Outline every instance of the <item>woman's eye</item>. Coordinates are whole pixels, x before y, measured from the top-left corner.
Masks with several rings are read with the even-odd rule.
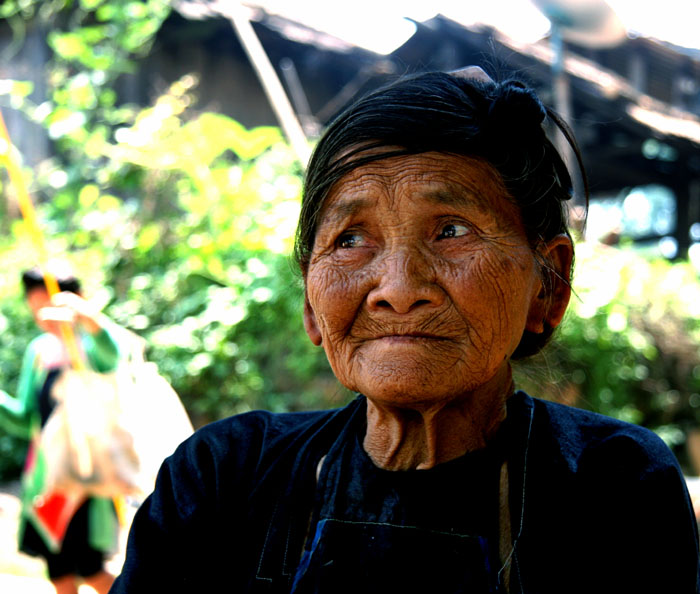
[[[469,233],[469,228],[465,225],[458,224],[454,223],[443,225],[438,236],[438,239],[442,239],[458,237],[463,236]]]
[[[364,245],[365,241],[364,237],[360,234],[356,233],[346,233],[340,236],[337,243],[338,247],[347,249],[352,248],[362,247]]]

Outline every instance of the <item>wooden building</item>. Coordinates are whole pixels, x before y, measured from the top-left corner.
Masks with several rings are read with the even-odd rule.
[[[693,242],[700,242],[700,51],[681,48],[646,38],[630,38],[612,49],[594,50],[572,46],[567,47],[564,65],[570,91],[569,120],[581,144],[594,202],[621,202],[632,188],[649,186],[667,189],[672,202],[663,213],[647,212],[650,225],[616,231],[653,246],[665,237],[676,245],[667,256],[684,256]],[[466,27],[441,16],[416,25],[416,34],[389,55],[376,54],[259,8],[250,8],[250,17],[255,31],[286,90],[306,134],[312,137],[353,99],[399,75],[424,70],[451,70],[476,63],[495,76],[515,74],[535,86],[546,103],[554,104],[552,65],[555,57],[547,39],[531,45],[520,44],[489,27]],[[228,18],[204,0],[180,0],[159,32],[151,52],[140,63],[137,73],[124,77],[119,88],[121,99],[146,105],[170,84],[189,72],[199,76],[197,109],[220,111],[249,126],[278,123],[257,76]],[[0,78],[30,78],[47,58],[39,30],[10,66],[0,64]],[[31,133],[32,145],[21,147],[36,161],[51,150],[46,138]],[[11,127],[23,126],[22,122],[12,121]]]

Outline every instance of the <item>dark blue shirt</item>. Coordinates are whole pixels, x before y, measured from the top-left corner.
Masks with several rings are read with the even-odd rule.
[[[696,524],[683,477],[673,454],[656,435],[645,429],[593,413],[535,399],[519,391],[509,400],[505,454],[508,460],[511,526],[515,545],[511,561],[510,593],[534,594],[647,592],[689,594],[698,592],[698,545]],[[155,490],[138,511],[131,531],[124,570],[111,591],[115,593],[186,592],[289,592],[306,542],[313,528],[319,461],[341,440],[358,439],[364,429],[366,402],[362,395],[346,407],[331,411],[279,414],[257,411],[204,426],[163,464]],[[456,498],[420,520],[440,523],[453,514],[473,523]],[[384,485],[381,491],[401,494],[410,475],[395,473],[396,486]],[[493,531],[494,507],[484,504],[484,532]],[[343,472],[352,473],[358,460],[350,456]],[[469,473],[467,460],[446,463]],[[368,506],[392,514],[371,496]],[[482,505],[465,499],[464,506]],[[438,466],[436,475],[449,476]],[[393,478],[380,470],[377,476]]]

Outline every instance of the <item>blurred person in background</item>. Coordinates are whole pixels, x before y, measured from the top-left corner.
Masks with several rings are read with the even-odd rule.
[[[46,423],[56,403],[52,396],[52,388],[61,374],[71,363],[62,337],[61,324],[71,324],[76,332],[79,347],[90,368],[105,373],[115,369],[120,358],[119,347],[110,322],[82,297],[81,284],[67,263],[55,261],[49,265],[49,272],[56,278],[61,292],[50,298],[41,268],[33,268],[24,272],[22,278],[26,301],[42,334],[30,341],[24,356],[15,398],[0,390],[0,426],[30,440],[29,448],[22,481],[23,490],[19,534],[19,549],[29,555],[42,557],[46,560],[48,575],[58,594],[76,594],[81,583],[89,584],[98,594],[107,593],[114,579],[105,569],[105,557],[116,545],[118,526],[114,505],[110,499],[95,497],[82,498],[77,504],[57,510],[65,501],[58,499],[43,501],[43,467],[38,445],[40,430]],[[52,531],[48,517],[69,513],[67,528],[57,537]]]

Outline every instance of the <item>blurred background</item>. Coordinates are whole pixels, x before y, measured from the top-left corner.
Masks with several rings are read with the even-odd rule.
[[[577,228],[576,295],[555,341],[541,356],[518,367],[518,383],[536,395],[593,410],[652,428],[673,448],[689,478],[700,474],[700,41],[700,3],[667,0],[662,5],[628,0],[520,0],[404,2],[355,0],[351,3],[270,0],[263,2],[148,0],[5,0],[0,7],[0,106],[37,208],[51,255],[69,258],[84,280],[86,292],[112,319],[148,340],[147,355],[176,389],[196,426],[255,408],[280,411],[339,406],[352,397],[336,382],[321,351],[310,344],[301,325],[302,285],[290,259],[305,160],[323,127],[354,99],[404,73],[479,65],[494,77],[517,76],[535,87],[544,101],[559,110],[572,126],[581,146],[592,192],[587,228],[580,226],[580,196],[573,200],[571,218]],[[3,169],[0,178],[0,386],[13,393],[25,345],[38,332],[22,299],[20,272],[36,262],[36,254],[17,206],[17,196]],[[0,483],[17,480],[26,444],[0,431]]]

